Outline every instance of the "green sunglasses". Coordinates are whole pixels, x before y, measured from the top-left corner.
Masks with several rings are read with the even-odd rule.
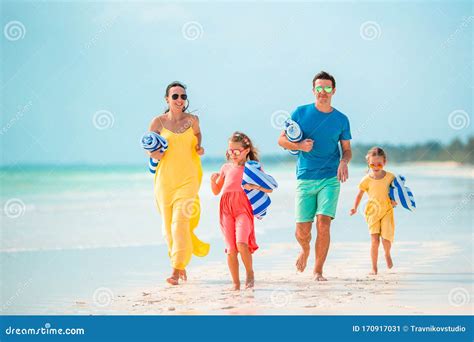
[[[317,86],[314,88],[317,93],[321,93],[323,90],[323,88],[326,93],[331,93],[333,89],[333,87],[331,86],[325,86],[324,88],[321,86]]]

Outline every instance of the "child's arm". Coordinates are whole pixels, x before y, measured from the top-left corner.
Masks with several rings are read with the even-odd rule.
[[[199,155],[203,155],[204,153],[204,148],[201,147],[202,137],[199,124],[199,119],[197,116],[193,115],[193,122],[192,124],[193,132],[196,137],[198,141],[198,142],[195,148],[196,148],[196,150]]]
[[[352,216],[353,215],[357,212],[357,209],[364,194],[364,192],[363,190],[359,190],[359,192],[356,197],[355,201],[354,206],[350,211],[350,215]]]
[[[267,189],[257,185],[251,184],[245,184],[244,187],[244,189],[251,190],[253,189],[261,191],[267,193],[272,193],[273,191],[273,189]]]
[[[218,195],[222,189],[224,182],[224,176],[218,173],[213,173],[211,176],[211,188],[214,195]]]

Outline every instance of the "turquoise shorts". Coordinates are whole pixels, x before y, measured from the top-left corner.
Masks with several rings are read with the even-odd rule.
[[[297,180],[296,199],[296,222],[313,222],[315,216],[320,215],[330,216],[333,220],[335,217],[340,188],[340,181],[335,177],[322,179],[312,180],[301,179]]]

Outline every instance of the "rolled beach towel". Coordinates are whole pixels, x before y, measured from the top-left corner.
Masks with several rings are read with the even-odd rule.
[[[413,194],[409,188],[405,184],[405,177],[401,175],[396,175],[390,187],[389,192],[389,197],[393,200],[400,204],[406,209],[411,211],[415,211],[416,207],[415,200]]]
[[[163,153],[168,148],[168,144],[167,140],[156,132],[148,132],[143,135],[141,140],[141,144],[144,149],[150,152],[153,152],[159,150]],[[155,159],[150,157],[149,160],[149,171],[153,174],[155,173],[159,161]]]
[[[303,137],[303,133],[300,127],[297,122],[291,119],[287,119],[285,122],[285,132],[287,139],[291,142],[297,142],[301,141]],[[297,155],[300,151],[290,150],[289,151],[290,154]]]
[[[256,161],[247,161],[245,164],[242,183],[242,187],[246,184],[251,184],[260,186],[266,189],[276,189],[278,185],[275,179],[262,171],[260,163]],[[245,192],[250,202],[253,211],[253,215],[258,219],[262,219],[266,214],[268,208],[271,203],[269,196],[265,192],[253,189],[251,190],[244,189]]]

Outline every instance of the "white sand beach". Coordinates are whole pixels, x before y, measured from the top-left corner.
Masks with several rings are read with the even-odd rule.
[[[368,243],[334,243],[332,248],[336,258],[329,259],[325,272],[328,282],[317,282],[312,279],[311,266],[303,273],[297,274],[292,264],[297,251],[294,244],[283,244],[272,244],[256,258],[256,288],[237,291],[229,290],[231,284],[225,262],[212,262],[200,267],[190,268],[188,281],[178,286],[167,285],[163,280],[157,280],[156,286],[145,286],[114,294],[105,290],[92,301],[78,300],[73,311],[77,310],[94,314],[173,315],[355,315],[363,314],[390,315],[472,314],[472,305],[467,303],[472,289],[472,274],[455,275],[446,271],[432,272],[432,265],[448,258],[459,252],[454,245],[447,243],[400,243],[394,256],[395,267],[389,271],[381,264],[379,276],[368,275]],[[398,259],[399,254],[404,254],[403,260]]]

